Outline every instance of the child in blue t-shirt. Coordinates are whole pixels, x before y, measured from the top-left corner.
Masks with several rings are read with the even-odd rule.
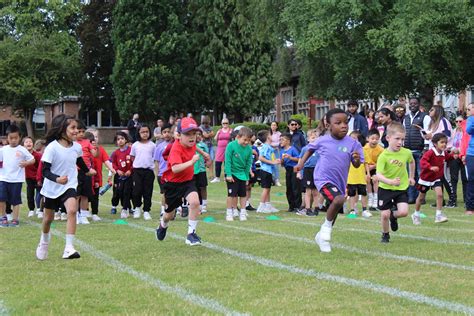
[[[259,207],[257,208],[257,212],[262,213],[267,213],[278,212],[279,210],[272,206],[270,202],[270,192],[273,181],[273,176],[272,176],[274,168],[281,162],[280,159],[273,159],[274,155],[274,150],[271,146],[271,139],[270,134],[268,130],[263,130],[258,133],[257,137],[263,144],[259,154],[259,159],[261,163],[260,175],[262,191]]]
[[[282,148],[281,153],[281,157],[282,163],[286,171],[286,195],[289,207],[287,212],[298,212],[302,202],[301,193],[301,181],[296,178],[297,173],[292,169],[298,164],[299,151],[295,147],[291,146],[291,134],[283,134],[281,137],[280,144]]]
[[[305,190],[304,195],[304,202],[305,208],[304,208],[297,212],[297,215],[310,216],[317,216],[319,212],[323,207],[323,200],[316,188],[314,181],[314,170],[317,163],[319,159],[319,154],[315,151],[308,159],[304,164],[304,168],[301,172],[297,174],[297,178],[302,179],[302,185]],[[308,143],[312,143],[316,140],[318,136],[318,132],[315,128],[307,132],[308,139]],[[303,147],[299,156],[300,160],[304,155],[308,149],[308,145]],[[315,207],[312,211],[312,202],[314,202],[314,205],[318,204],[318,207]]]

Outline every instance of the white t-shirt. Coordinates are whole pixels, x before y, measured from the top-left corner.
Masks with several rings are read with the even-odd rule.
[[[34,159],[30,152],[24,147],[20,145],[13,147],[8,145],[1,148],[3,159],[3,166],[0,170],[0,181],[12,183],[21,183],[25,182],[25,168],[20,167],[19,165],[21,161],[28,161]]]
[[[140,141],[136,141],[132,146],[130,155],[135,157],[133,163],[133,168],[142,168],[154,170],[154,160],[155,144],[149,140],[147,143],[141,143]]]
[[[51,172],[58,176],[68,176],[68,182],[63,185],[52,181],[46,178],[44,178],[43,186],[40,193],[47,198],[54,199],[59,197],[69,189],[77,189],[78,181],[78,172],[76,164],[77,158],[82,156],[82,147],[75,141],[71,147],[65,147],[56,141],[53,141],[47,146],[41,159],[44,162],[51,163]]]

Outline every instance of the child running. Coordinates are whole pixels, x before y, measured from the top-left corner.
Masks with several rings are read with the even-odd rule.
[[[191,118],[186,117],[181,120],[177,129],[177,138],[173,144],[168,157],[168,165],[167,169],[163,174],[162,179],[165,197],[165,213],[162,217],[159,226],[156,230],[156,238],[160,241],[164,240],[169,223],[175,216],[176,208],[181,205],[183,197],[187,200],[189,204],[188,233],[185,243],[191,246],[201,244],[201,238],[196,234],[199,212],[199,198],[193,177],[194,177],[194,163],[199,160],[199,156],[196,152],[196,132],[200,130],[195,121]]]
[[[82,149],[79,144],[75,142],[78,132],[78,124],[74,117],[61,114],[53,118],[51,127],[46,136],[47,147],[42,157],[44,182],[40,193],[45,197],[44,208],[44,214],[42,226],[42,232],[39,244],[36,251],[36,257],[40,260],[45,260],[48,255],[48,249],[51,237],[50,232],[50,227],[53,220],[54,210],[59,208],[60,204],[64,203],[67,213],[66,238],[66,244],[62,258],[65,259],[73,259],[80,258],[80,254],[74,248],[73,243],[76,231],[77,194],[76,189],[78,185],[78,174],[77,165],[85,175],[90,176],[94,175],[95,171],[87,167],[82,158]]]
[[[233,208],[237,209],[237,197],[240,197],[240,213],[239,215],[240,221],[247,221],[246,198],[247,193],[246,189],[249,179],[249,174],[251,177],[252,155],[252,150],[249,144],[253,135],[252,130],[246,127],[241,127],[236,135],[236,139],[227,145],[225,153],[225,177],[227,184],[228,197],[227,198],[227,204],[226,221],[233,221]]]
[[[153,158],[155,149],[155,144],[150,140],[152,136],[151,130],[148,126],[144,125],[139,128],[137,136],[138,139],[132,146],[130,155],[133,157],[133,185],[132,194],[135,207],[132,218],[139,219],[141,214],[142,199],[143,197],[143,216],[144,220],[150,220],[152,219],[150,214],[153,189],[153,185],[155,177],[154,172],[154,162]]]
[[[368,204],[369,210],[376,210],[377,206],[378,197],[377,193],[378,189],[378,182],[375,177],[376,173],[376,166],[378,158],[384,149],[379,143],[380,139],[380,132],[376,129],[371,129],[368,133],[367,142],[363,149],[364,150],[364,154],[366,173],[366,182],[368,198]]]
[[[448,218],[443,214],[442,210],[443,200],[442,179],[444,176],[444,162],[449,161],[453,159],[453,155],[445,151],[447,147],[448,137],[442,133],[438,133],[433,136],[431,140],[434,147],[425,152],[422,157],[420,162],[421,170],[420,177],[418,181],[417,188],[420,193],[416,201],[415,210],[411,217],[414,225],[421,225],[421,216],[420,212],[421,204],[430,188],[434,190],[436,195],[436,208],[435,223],[443,223],[448,221]]]
[[[1,148],[2,156],[0,156],[0,160],[3,162],[3,166],[0,170],[0,214],[1,218],[0,227],[19,227],[19,220],[20,206],[22,203],[21,194],[23,181],[25,183],[25,167],[26,167],[35,163],[35,159],[29,151],[20,144],[21,139],[19,126],[11,125],[6,130],[8,145]],[[10,203],[12,210],[12,220],[9,224],[6,214],[6,203]]]
[[[261,213],[267,213],[278,212],[279,210],[272,206],[270,202],[270,194],[271,188],[273,181],[273,169],[278,166],[282,161],[279,159],[272,160],[272,156],[274,156],[274,150],[271,146],[271,136],[269,130],[260,130],[257,135],[258,140],[263,143],[263,145],[259,153],[259,159],[261,163],[260,174],[262,191],[261,196],[260,203],[258,207],[256,212]]]
[[[389,224],[392,231],[398,231],[398,223],[397,218],[408,216],[408,196],[407,194],[408,186],[415,184],[414,176],[415,164],[411,151],[401,146],[404,142],[406,133],[404,127],[399,123],[393,122],[387,127],[386,134],[386,138],[388,146],[378,158],[376,170],[379,183],[378,198],[378,207],[381,213],[382,234],[381,243],[387,243],[390,241]],[[407,172],[407,164],[409,164],[409,176]]]
[[[110,158],[113,168],[116,172],[113,179],[113,187],[112,206],[111,213],[116,215],[116,208],[120,202],[122,207],[121,214],[121,218],[128,218],[131,208],[132,175],[132,158],[130,154],[131,150],[131,146],[128,145],[129,141],[128,134],[121,131],[116,132],[114,141],[119,148],[114,151],[111,155]]]
[[[328,111],[326,115],[326,119],[329,133],[319,138],[315,141],[308,145],[308,149],[295,168],[295,171],[300,171],[303,167],[305,162],[315,151],[319,154],[320,158],[314,170],[314,181],[318,190],[330,204],[328,207],[325,221],[316,235],[315,240],[322,252],[331,252],[331,246],[330,244],[332,229],[338,213],[343,207],[345,199],[345,192],[350,164],[358,168],[363,160],[363,152],[360,143],[347,135],[348,129],[348,118],[346,113],[342,109],[336,108]]]

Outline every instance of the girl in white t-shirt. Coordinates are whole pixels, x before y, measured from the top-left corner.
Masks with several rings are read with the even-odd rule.
[[[44,206],[44,214],[42,226],[42,232],[39,244],[36,251],[36,255],[39,260],[46,260],[48,253],[48,248],[50,240],[50,227],[54,217],[54,212],[63,202],[67,213],[66,244],[62,259],[73,259],[80,258],[80,254],[74,249],[73,242],[76,230],[76,214],[78,205],[76,197],[78,167],[89,175],[94,175],[95,171],[88,169],[82,158],[82,148],[79,144],[75,142],[78,131],[76,118],[62,114],[53,118],[52,123],[52,127],[48,132],[46,136],[46,142],[47,146],[41,159],[43,166],[43,175],[44,179],[41,194],[45,197]]]

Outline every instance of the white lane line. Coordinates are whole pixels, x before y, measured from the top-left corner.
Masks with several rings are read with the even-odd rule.
[[[435,238],[415,235],[405,234],[396,232],[393,236],[410,239],[421,240],[442,244],[455,244],[469,246],[474,246],[474,242],[465,241],[461,240],[453,240],[441,238]],[[343,231],[357,232],[373,234],[381,234],[380,231],[345,227],[341,226],[337,226],[337,229]],[[303,225],[307,225],[316,227],[320,227],[321,224],[305,222],[297,220],[287,219],[283,219],[280,221],[295,223]]]
[[[206,298],[202,296],[195,294],[190,291],[175,285],[170,285],[148,274],[136,270],[101,251],[96,249],[87,243],[76,238],[75,243],[81,248],[103,262],[121,272],[127,273],[139,280],[140,280],[164,292],[177,295],[182,299],[191,303],[202,307],[210,311],[221,313],[228,315],[246,315],[239,312],[232,310],[213,299]],[[65,235],[55,229],[51,229],[52,234],[65,239]],[[30,221],[28,223],[41,228],[41,225]]]
[[[8,316],[9,314],[9,312],[6,306],[6,305],[2,299],[0,299],[0,316]]]
[[[359,280],[321,272],[310,269],[300,268],[296,266],[286,264],[273,260],[238,251],[207,242],[203,242],[202,246],[243,260],[255,263],[282,271],[286,271],[295,274],[313,277],[320,280],[328,281],[372,291],[379,294],[383,294],[404,299],[413,302],[426,305],[437,308],[454,312],[459,312],[469,314],[474,314],[474,307],[455,302],[449,301],[428,296],[414,292],[406,291],[395,288],[382,285],[365,280]],[[155,229],[131,223],[128,223],[130,227],[143,230],[149,232],[155,233]],[[184,237],[178,235],[170,232],[166,235],[177,240],[184,241]]]
[[[354,247],[338,243],[331,243],[331,246],[350,252],[380,257],[402,261],[416,262],[417,263],[436,266],[461,270],[474,272],[474,266],[461,265],[443,262],[408,256],[397,255],[386,252],[368,250]],[[315,245],[314,239],[309,239],[290,235],[282,233],[278,233],[270,231],[246,227],[235,226],[214,222],[205,224],[215,225],[232,229],[255,233],[291,240],[302,242],[313,245]]]

